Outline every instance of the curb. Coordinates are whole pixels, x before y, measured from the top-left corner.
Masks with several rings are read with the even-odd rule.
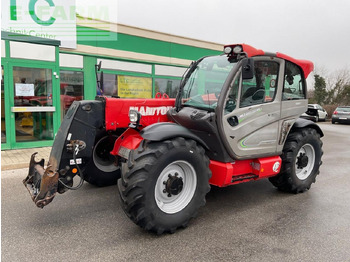
[[[1,165],[1,171],[10,170],[17,169],[28,168],[29,164],[29,161],[28,163],[24,163],[14,164]]]
[[[5,150],[1,151],[1,171],[10,170],[14,170],[18,169],[29,168],[30,159],[32,155],[35,152],[39,152],[35,159],[43,159],[41,158],[48,160],[51,151],[51,147],[43,147],[39,148],[35,148],[19,149]]]

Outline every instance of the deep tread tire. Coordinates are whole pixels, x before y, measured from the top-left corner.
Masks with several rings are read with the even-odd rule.
[[[127,162],[122,164],[122,175],[118,182],[119,192],[123,210],[132,221],[143,229],[160,234],[167,232],[174,233],[178,227],[186,227],[189,221],[196,216],[199,208],[205,205],[205,196],[210,190],[209,181],[211,174],[209,167],[209,159],[205,154],[205,150],[193,140],[185,139],[181,137],[161,142],[142,143],[137,150],[131,151]],[[162,172],[170,165],[181,161],[185,161],[191,165],[195,171],[196,181],[192,198],[189,198],[189,203],[176,213],[170,213],[162,211],[158,205],[156,199],[156,184],[159,185],[158,177],[160,177]],[[183,189],[176,197],[181,195],[185,190]],[[186,186],[186,179],[184,179],[184,189]]]
[[[323,154],[322,147],[322,142],[319,134],[315,129],[311,128],[302,128],[304,129],[299,129],[289,134],[284,146],[282,155],[281,156],[282,160],[282,164],[280,173],[276,176],[269,179],[272,184],[282,191],[294,193],[301,193],[305,191],[310,189],[312,183],[316,182],[316,177],[319,173],[319,168],[322,163],[321,158]],[[296,171],[296,167],[297,155],[300,149],[305,145],[312,146],[314,153],[315,161],[312,170],[309,175],[305,179],[301,179],[297,177]]]
[[[84,180],[93,185],[100,187],[108,186],[116,184],[120,176],[120,167],[113,167],[113,159],[108,159],[105,161],[101,158],[107,158],[110,156],[107,156],[108,152],[113,149],[114,142],[117,138],[117,136],[109,135],[104,131],[99,131],[96,137],[93,150],[93,155],[88,163],[85,167],[83,171],[84,175]],[[100,154],[101,159],[96,161],[96,155]],[[102,154],[105,156],[101,156],[101,149],[106,151]]]

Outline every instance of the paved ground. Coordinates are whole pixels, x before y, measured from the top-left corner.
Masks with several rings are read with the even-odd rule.
[[[9,150],[1,151],[1,170],[7,170],[23,168],[27,168],[29,165],[30,157],[34,152],[38,152],[36,159],[38,161],[42,158],[44,158],[46,162],[48,160],[51,149],[51,147],[42,147],[40,148],[21,149],[15,150]]]
[[[51,204],[42,210],[35,207],[21,181],[26,176],[27,168],[2,172],[2,235],[1,239],[2,249],[2,261],[34,261],[38,260],[59,261],[259,261],[328,261],[350,261],[350,144],[350,125],[332,125],[328,123],[320,124],[326,135],[324,139],[324,156],[320,175],[310,191],[297,195],[282,193],[274,189],[267,180],[247,183],[222,189],[213,188],[207,197],[207,205],[201,209],[197,218],[191,222],[188,228],[175,233],[158,236],[145,232],[132,223],[123,213],[119,205],[116,187],[98,188],[85,184],[82,189],[57,196]]]

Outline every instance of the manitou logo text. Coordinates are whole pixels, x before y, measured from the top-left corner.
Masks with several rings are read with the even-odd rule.
[[[151,116],[162,115],[166,115],[167,111],[171,108],[173,107],[171,106],[166,106],[154,107],[143,106],[139,107],[130,107],[129,111],[130,110],[135,110],[139,112],[142,116]]]

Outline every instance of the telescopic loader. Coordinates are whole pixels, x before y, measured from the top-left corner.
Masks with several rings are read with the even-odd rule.
[[[186,227],[190,219],[196,216],[198,208],[205,204],[205,197],[211,185],[221,187],[267,178],[277,189],[298,194],[309,189],[319,173],[322,154],[321,129],[313,122],[298,117],[308,109],[306,78],[313,69],[312,62],[295,59],[281,53],[269,53],[244,44],[225,45],[223,55],[204,57],[192,63],[183,77],[176,99],[169,99],[166,94],[159,94],[153,99],[127,99],[99,96],[94,101],[75,101],[67,113],[56,135],[46,169],[43,160],[36,162],[34,153],[31,158],[28,177],[23,181],[36,205],[41,208],[50,203],[56,194],[81,187],[84,180],[93,185],[106,186],[117,183],[123,210],[132,221],[144,229],[158,233],[173,232],[180,227]],[[77,175],[81,176],[78,185],[73,185],[73,178]]]

